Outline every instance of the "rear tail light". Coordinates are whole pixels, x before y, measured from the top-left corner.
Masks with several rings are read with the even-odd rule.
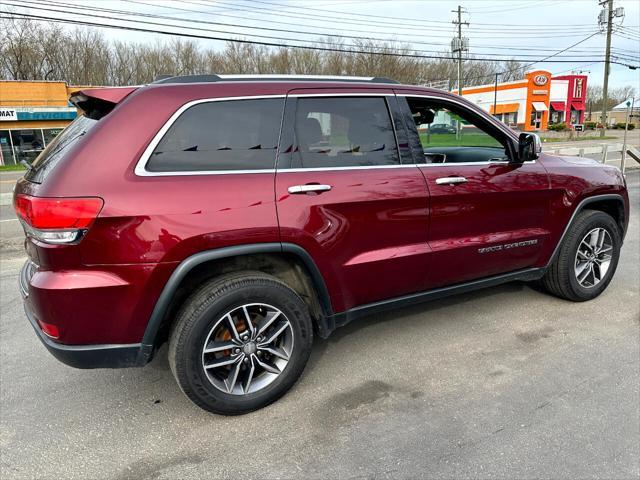
[[[20,194],[15,197],[14,205],[16,212],[22,223],[27,235],[46,243],[59,244],[72,243],[80,240],[96,219],[103,206],[103,200],[97,197],[49,198],[36,197]]]

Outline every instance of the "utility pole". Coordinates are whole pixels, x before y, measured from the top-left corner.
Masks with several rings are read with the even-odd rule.
[[[603,128],[600,133],[600,136],[604,136],[606,127],[608,102],[608,82],[610,69],[611,43],[613,23],[613,18],[624,18],[624,8],[621,7],[614,10],[613,7],[613,0],[600,0],[599,5],[604,6],[603,10],[600,13],[598,19],[601,29],[606,27],[606,44],[603,89],[602,110],[601,121],[602,119]]]
[[[605,134],[607,115],[608,91],[608,84],[610,65],[610,55],[612,31],[613,11],[613,0],[606,0],[607,5],[606,10],[607,17],[606,44],[603,87],[602,114],[602,120],[603,128],[600,132],[600,136],[604,138]],[[599,4],[604,5],[604,1]]]
[[[499,73],[495,73],[494,95],[493,111],[493,115],[496,116],[497,104],[498,81]]]
[[[463,8],[459,5],[457,9],[451,12],[457,13],[457,20],[452,21],[457,27],[457,36],[452,41],[452,53],[458,53],[458,59],[457,74],[458,82],[458,94],[462,96],[462,63],[463,51],[468,51],[468,38],[462,36],[462,25],[468,26],[469,22],[463,22],[462,19]]]

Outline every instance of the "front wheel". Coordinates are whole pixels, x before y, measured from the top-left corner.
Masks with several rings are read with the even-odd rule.
[[[295,382],[302,372],[310,354],[313,337],[312,324],[307,306],[295,292],[276,278],[256,271],[224,276],[206,283],[186,301],[177,319],[170,338],[169,351],[170,366],[182,390],[194,403],[211,412],[230,415],[241,414],[264,407],[282,396]]]
[[[543,285],[547,291],[559,297],[574,301],[585,301],[597,297],[605,290],[612,278],[618,263],[621,244],[621,236],[618,225],[610,215],[599,211],[585,210],[577,215],[576,219],[564,239],[557,255],[542,280]]]

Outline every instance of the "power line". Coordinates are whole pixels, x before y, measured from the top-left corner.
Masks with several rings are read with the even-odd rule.
[[[402,27],[403,28],[408,25],[412,26],[416,26],[422,29],[426,27],[432,29],[436,28],[448,30],[446,25],[450,22],[434,20],[422,20],[413,18],[385,16],[358,14],[350,13],[350,15],[357,16],[400,20],[403,22],[401,25],[396,22],[375,22],[382,24],[389,25],[394,28]],[[483,31],[490,31],[494,32],[497,30],[502,31],[509,30],[522,31],[532,30],[539,33],[540,28],[533,28],[528,25],[524,26],[503,25],[498,29],[495,24],[491,24],[491,28],[477,27],[472,27],[472,29]],[[268,2],[261,0],[241,0],[251,4],[258,3],[284,7],[285,10],[298,9],[306,11],[318,11],[327,12],[329,11],[316,8],[293,6],[295,5],[286,6],[280,3]],[[572,30],[577,29],[582,30],[586,29],[591,30],[591,25],[585,25],[576,26],[566,25],[562,28]],[[341,21],[334,16],[330,16],[315,14],[316,17],[327,18],[332,22]],[[197,3],[191,0],[181,0],[190,4],[203,6],[203,3]],[[429,24],[431,23],[446,24],[443,26],[434,26]],[[552,28],[548,27],[544,30],[557,31],[555,27]],[[346,12],[333,11],[333,13],[346,14]],[[249,6],[240,4],[242,7],[249,8]],[[219,0],[217,4],[225,3]],[[371,24],[370,19],[366,24]],[[231,5],[226,2],[225,5]]]
[[[346,15],[355,17],[399,20],[406,23],[407,21],[422,27],[426,25],[433,28],[430,24],[436,23],[437,24],[449,25],[450,21],[438,20],[423,20],[414,18],[367,14],[316,8],[305,6],[287,5],[280,3],[261,0],[241,0],[246,2],[263,4],[281,7],[287,10],[317,11],[325,13],[333,13],[341,15]],[[529,24],[521,26],[510,24],[482,23],[477,23],[473,22],[477,25],[486,26],[491,26],[493,31],[497,27],[510,27],[516,29],[535,27],[546,27],[554,30],[558,27],[566,28],[579,27],[591,27],[591,24],[563,25],[559,25],[539,24],[535,25]],[[197,3],[193,1],[185,1],[194,5],[207,6],[207,4]],[[335,16],[332,16],[328,19],[335,21]],[[403,26],[392,23],[394,27]],[[504,11],[504,7],[500,7],[500,11]],[[527,2],[527,5],[531,6],[531,2]],[[389,22],[380,22],[383,23],[391,23]]]
[[[453,60],[453,57],[442,55],[424,55],[408,53],[394,53],[386,51],[371,51],[355,49],[336,48],[302,45],[296,45],[247,39],[237,39],[179,32],[171,32],[163,30],[157,30],[146,28],[107,24],[78,20],[54,18],[36,15],[13,12],[0,11],[7,16],[0,18],[11,19],[22,18],[47,22],[69,24],[147,33],[152,33],[171,36],[222,41],[229,42],[287,48],[355,54],[409,58],[440,60]],[[495,58],[472,57],[467,61],[495,61]],[[574,63],[576,60],[558,59],[553,63]],[[611,62],[627,66],[629,65],[618,62]],[[514,57],[511,61],[522,61]],[[539,63],[545,60],[540,60],[532,63]],[[603,63],[601,59],[596,63]]]
[[[231,34],[233,32],[188,26],[177,25],[133,19],[121,18],[115,18],[110,16],[84,13],[76,9],[72,12],[59,10],[60,7],[52,8],[43,7],[41,3],[31,1],[30,3],[34,3],[38,5],[41,10],[64,13],[72,13],[76,15],[126,22],[133,22],[157,26],[183,29],[188,28],[192,30],[222,34]],[[335,42],[320,40],[313,40],[298,38],[287,38],[256,34],[252,34],[252,37],[270,40],[304,42],[304,43],[321,44],[335,46]],[[445,59],[444,53],[440,51],[428,50],[412,50],[416,53],[427,54],[422,56],[429,58],[435,58],[434,55],[441,59]],[[483,53],[482,56],[489,56],[493,57],[485,60],[493,61],[503,61],[512,59],[508,54],[491,54]],[[382,47],[387,51],[398,51],[403,52],[407,49],[400,47],[395,47],[387,45]],[[573,58],[593,58],[593,55],[572,55]],[[347,44],[342,45],[351,48],[364,48],[360,45]],[[145,17],[150,14],[144,14],[126,13],[130,16],[141,16]],[[232,25],[206,21],[203,23],[210,23],[219,25],[232,26]],[[520,57],[538,57],[538,55],[521,54]],[[9,2],[5,2],[6,5],[19,6],[19,5]],[[54,5],[62,5],[57,2],[48,2]],[[294,31],[283,30],[288,33],[292,33]],[[187,20],[178,20],[181,22],[187,22]],[[62,4],[65,8],[70,8],[66,5]],[[352,38],[363,39],[358,37],[350,37]],[[198,23],[204,22],[202,21],[195,21]]]
[[[185,11],[210,15],[223,16],[234,18],[240,18],[246,21],[248,17],[240,17],[227,14],[208,11],[189,9],[179,7],[153,4],[138,0],[120,0],[125,2],[130,3],[163,8],[171,10]],[[318,29],[323,29],[332,31],[336,31],[336,25],[341,23],[370,26],[372,22],[364,23],[357,23],[344,21],[332,17],[331,20],[326,20],[320,19],[319,21],[324,23],[331,22],[332,26],[328,27],[317,25],[312,25],[305,23],[296,22],[296,26],[312,27]],[[390,24],[385,27],[394,29],[393,35],[400,36],[407,36],[415,38],[416,34],[398,32],[398,29],[419,31],[420,35],[424,34],[424,25],[416,28],[405,25]],[[289,15],[279,12],[272,12],[268,9],[262,8],[255,13],[263,16],[266,15],[280,17],[287,17],[297,19],[310,19],[317,20],[314,15],[308,15],[304,16],[296,15]],[[431,29],[440,29],[435,32],[431,31],[428,36],[439,38],[448,37],[447,30],[442,31],[442,27],[428,27]],[[482,35],[484,39],[505,39],[511,37],[511,33],[502,29],[498,30],[491,30],[495,33],[500,33],[504,32],[504,35],[490,37]],[[236,7],[228,10],[253,13],[257,7],[249,8],[239,8],[234,4],[228,4],[218,0],[216,4],[233,5]],[[539,38],[541,32],[537,30],[530,32],[519,33],[520,38]],[[580,32],[572,35],[558,35],[546,34],[545,37],[550,38],[570,38],[580,36]],[[340,30],[361,33],[366,33],[369,31],[340,27]],[[291,22],[268,19],[269,23],[283,24],[289,26]],[[189,3],[194,5],[203,6],[202,4],[192,2],[188,0],[182,0],[182,3]],[[266,13],[262,10],[268,10]],[[518,32],[522,32],[521,28]],[[264,21],[264,18],[259,19]]]
[[[164,19],[184,23],[194,23],[255,30],[273,31],[277,32],[307,34],[311,35],[314,34],[343,39],[372,40],[386,42],[393,42],[393,40],[387,38],[373,37],[366,37],[335,34],[325,34],[321,32],[282,29],[269,27],[260,27],[209,21],[197,19],[175,19],[170,16],[105,8],[98,7],[84,6],[79,7],[68,4],[53,1],[29,0],[22,0],[22,2],[31,5],[44,6],[53,6],[65,8],[74,10],[69,12],[63,11],[59,13],[67,13],[74,14],[80,11],[95,11],[120,15],[137,16],[148,18]],[[415,41],[411,41],[411,44],[439,46],[448,49],[448,44],[431,42]],[[495,49],[499,50],[512,47],[481,46],[478,48]],[[524,50],[539,51],[555,51],[555,49],[530,49],[524,48]],[[591,51],[584,51],[580,52],[576,51],[576,53],[594,53]],[[539,55],[528,55],[524,54],[521,56],[532,56],[536,57]],[[180,25],[176,25],[177,28],[187,28]],[[128,19],[119,19],[123,21],[131,21]],[[217,32],[214,29],[209,31]],[[320,43],[329,43],[325,42],[320,41]],[[315,38],[313,41],[318,42]],[[9,4],[14,6],[17,4]]]

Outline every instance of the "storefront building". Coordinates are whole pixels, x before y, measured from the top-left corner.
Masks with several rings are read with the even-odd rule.
[[[587,76],[583,75],[566,75],[552,78],[551,83],[550,113],[551,123],[555,124],[564,123],[569,127],[584,124],[585,116]]]
[[[523,131],[542,131],[547,130],[549,124],[564,123],[570,128],[575,125],[584,123],[584,115],[586,91],[586,76],[578,75],[552,77],[549,71],[537,70],[525,74],[525,78],[521,80],[466,88],[462,92],[463,96],[511,127]]]
[[[12,165],[20,163],[22,160],[31,161],[77,116],[77,109],[69,103],[70,93],[81,87],[68,86],[65,82],[51,81],[0,81],[0,165]]]

